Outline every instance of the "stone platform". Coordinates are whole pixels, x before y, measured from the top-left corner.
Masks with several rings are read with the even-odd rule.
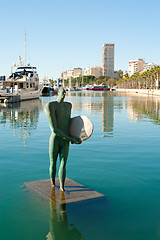
[[[65,192],[60,191],[59,186],[59,181],[60,180],[56,179],[56,187],[52,187],[51,189],[50,181],[49,179],[34,181],[26,182],[24,183],[25,187],[29,188],[37,192],[48,199],[50,199],[54,202],[60,204],[64,204],[82,201],[87,200],[105,198],[105,196],[104,195],[93,190],[87,187],[68,178],[66,178],[65,185]]]

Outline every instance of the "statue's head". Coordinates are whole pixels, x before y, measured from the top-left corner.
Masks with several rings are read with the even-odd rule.
[[[64,88],[60,88],[58,92],[58,101],[63,101],[65,97],[66,92]]]

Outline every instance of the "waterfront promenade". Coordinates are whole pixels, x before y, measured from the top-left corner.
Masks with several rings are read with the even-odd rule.
[[[134,93],[132,94],[136,93],[137,95],[137,93],[143,95],[147,96],[145,95],[152,96],[160,96],[160,90],[152,89],[119,89],[121,88],[115,90],[117,91],[130,93]]]

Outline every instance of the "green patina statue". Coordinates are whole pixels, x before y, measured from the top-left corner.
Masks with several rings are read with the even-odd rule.
[[[57,101],[55,101],[51,102],[46,105],[46,110],[48,118],[49,123],[52,131],[50,138],[49,146],[50,166],[50,170],[51,186],[55,186],[56,165],[58,154],[60,158],[59,176],[60,184],[60,190],[64,192],[64,186],[66,174],[66,165],[69,149],[69,142],[75,143],[76,144],[80,144],[81,140],[78,138],[69,136],[69,128],[71,112],[72,104],[68,102],[64,102],[65,94],[66,94],[65,89],[61,88],[60,88],[58,93],[58,97]]]

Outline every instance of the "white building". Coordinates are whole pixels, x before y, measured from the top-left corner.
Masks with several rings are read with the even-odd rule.
[[[97,67],[92,67],[91,70],[91,75],[97,77],[95,78],[102,76],[103,74],[103,68],[99,66],[95,66]]]
[[[74,68],[73,71],[73,76],[71,77],[75,77],[74,78],[82,76],[82,68]]]
[[[90,76],[91,74],[91,68],[90,67],[88,68],[83,69],[83,76]]]
[[[71,77],[75,78],[80,77],[83,75],[83,76],[89,76],[91,75],[97,77],[102,76],[102,67],[97,66],[95,67],[91,67],[83,69],[81,68],[76,68],[67,70],[61,73],[61,78],[63,79],[67,79]],[[83,71],[83,74],[82,73]]]
[[[68,71],[65,71],[61,73],[61,78],[66,79],[68,78]]]
[[[82,68],[73,68],[75,69],[70,69],[65,71],[61,73],[61,78],[66,79],[70,78],[71,77],[75,78],[78,77],[82,76]]]
[[[143,71],[144,65],[145,63],[143,59],[139,59],[135,60],[129,61],[128,68],[128,73],[129,77],[133,75],[134,73]]]
[[[106,76],[111,77],[109,78],[114,78],[114,44],[104,44],[103,47],[103,75]]]
[[[98,66],[94,67],[90,67],[85,69],[83,69],[83,76],[90,76],[91,75],[96,77],[96,78],[103,75],[103,71],[102,67]]]
[[[156,64],[152,63],[145,63],[144,65],[143,72],[149,70],[150,70],[156,66],[158,66]]]

